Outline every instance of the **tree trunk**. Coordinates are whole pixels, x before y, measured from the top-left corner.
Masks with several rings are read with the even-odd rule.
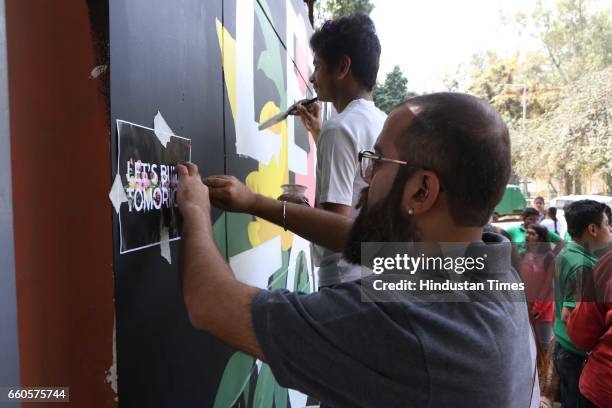
[[[564,171],[563,174],[563,190],[564,190],[562,195],[568,195],[572,193],[573,188],[573,184],[571,175],[566,171]]]
[[[575,177],[574,175],[574,194],[582,194],[582,182],[581,177],[580,175],[576,175]]]
[[[606,185],[606,194],[608,195],[612,195],[612,173],[607,173],[603,176],[605,177]]]

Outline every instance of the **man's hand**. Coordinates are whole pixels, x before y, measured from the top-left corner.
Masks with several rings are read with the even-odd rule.
[[[200,211],[207,215],[210,214],[210,206],[209,191],[207,186],[203,184],[196,165],[190,162],[177,165],[176,170],[179,177],[179,185],[177,195],[179,209],[183,215],[195,210]]]
[[[238,212],[247,212],[252,211],[256,200],[256,194],[250,191],[246,186],[233,176],[223,175],[205,177],[202,181],[209,188],[211,200],[214,205],[219,208],[227,211]]]
[[[317,141],[320,133],[321,126],[321,122],[320,115],[321,107],[318,102],[315,102],[306,107],[300,104],[296,108],[296,116],[300,117],[305,127],[312,135],[315,141]]]

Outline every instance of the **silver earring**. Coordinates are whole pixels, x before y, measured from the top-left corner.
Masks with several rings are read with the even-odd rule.
[[[413,211],[414,212],[412,208],[410,208],[409,207],[408,212],[409,215],[413,215]]]

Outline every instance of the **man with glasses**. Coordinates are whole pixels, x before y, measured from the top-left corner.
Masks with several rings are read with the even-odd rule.
[[[215,245],[210,217],[210,202],[226,211],[247,212],[280,225],[307,239],[344,254],[348,262],[360,263],[361,242],[456,243],[490,253],[483,272],[470,272],[470,279],[487,279],[492,274],[518,285],[520,279],[510,266],[510,243],[498,234],[483,233],[483,228],[502,196],[511,170],[509,131],[498,113],[485,101],[460,93],[439,93],[412,98],[395,108],[388,118],[373,150],[359,155],[363,177],[370,185],[363,191],[360,214],[354,219],[319,209],[279,201],[253,193],[233,176],[211,176],[202,180],[194,163],[176,166],[181,180],[177,198],[183,218],[181,269],[185,304],[192,324],[234,347],[267,362],[280,385],[302,391],[334,407],[537,407],[539,399],[534,343],[524,302],[485,297],[485,302],[457,296],[453,301],[423,301],[400,291],[392,302],[364,301],[364,289],[382,274],[336,285],[311,294],[293,293],[283,289],[263,290],[238,282]],[[417,272],[427,279],[427,270]]]
[[[377,75],[381,48],[372,20],[365,14],[355,14],[326,22],[311,38],[310,44],[314,54],[314,71],[310,79],[320,101],[332,103],[338,114],[321,125],[319,117],[320,107],[315,103],[309,110],[302,106],[298,107],[298,114],[316,141],[317,149],[315,207],[354,218],[359,211],[355,208],[361,191],[366,186],[358,173],[357,156],[360,151],[372,148],[382,128],[386,115],[373,105],[372,91]],[[342,255],[320,246],[314,245],[315,263],[318,267],[318,286],[323,287],[361,278],[361,270],[342,259]]]

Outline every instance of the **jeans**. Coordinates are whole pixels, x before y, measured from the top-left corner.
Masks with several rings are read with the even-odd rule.
[[[579,379],[583,367],[584,357],[564,349],[559,343],[556,343],[553,352],[553,361],[555,369],[559,377],[560,393],[561,404],[563,408],[578,408],[578,404],[580,396],[579,387]]]

